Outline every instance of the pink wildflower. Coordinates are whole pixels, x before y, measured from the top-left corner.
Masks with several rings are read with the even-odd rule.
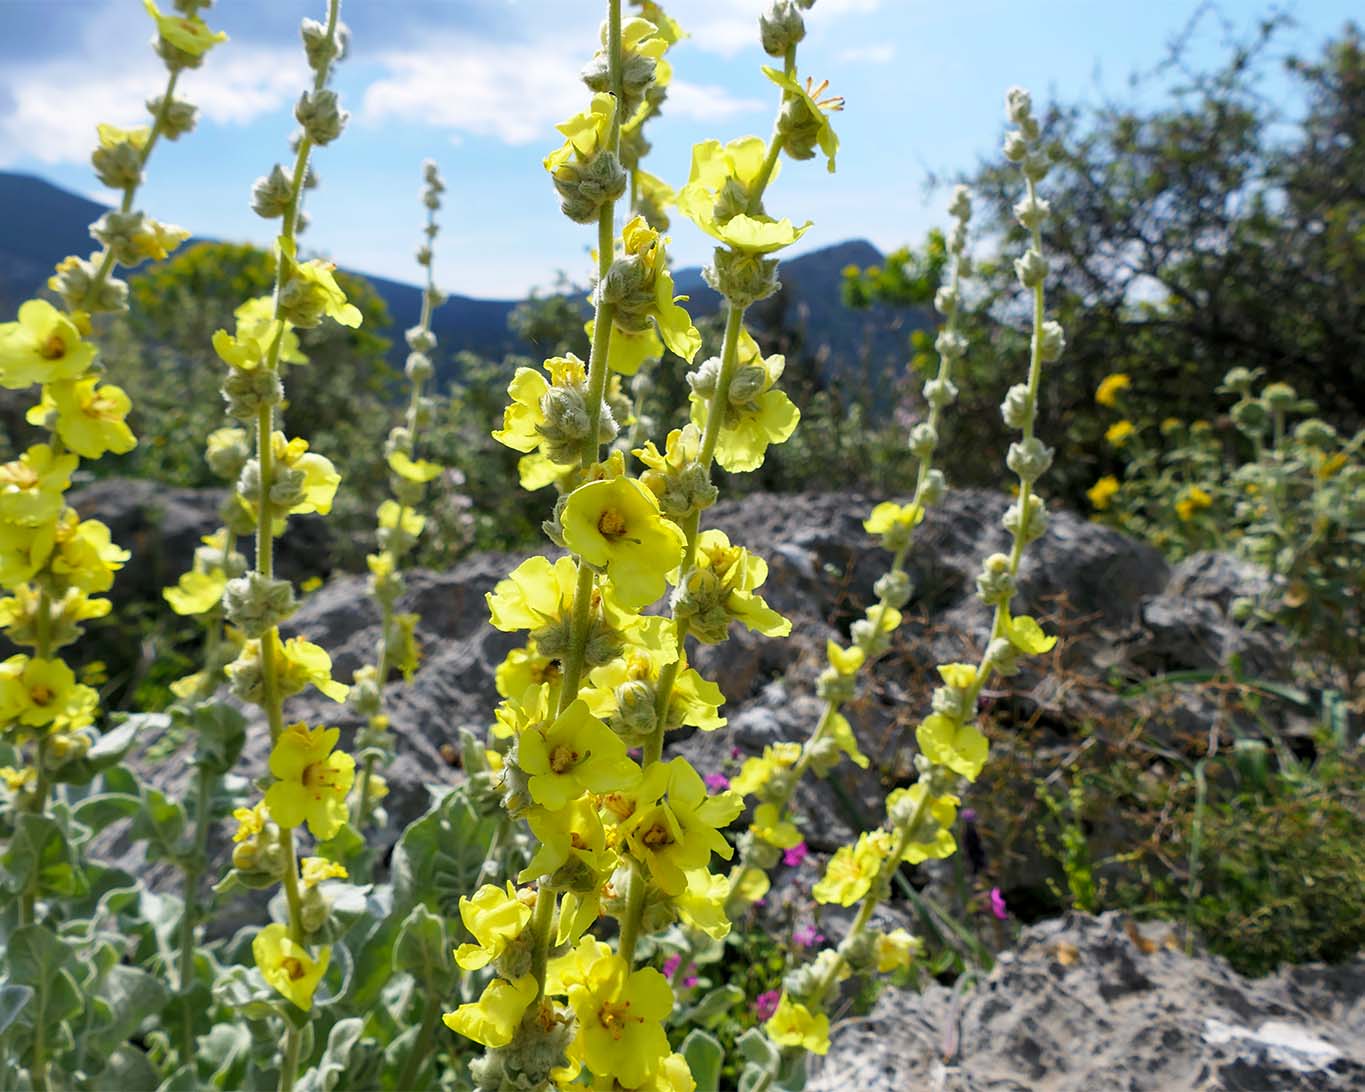
[[[808,846],[803,841],[798,843],[794,846],[785,850],[783,856],[783,863],[789,867],[796,867],[800,865],[808,855],[809,851]]]
[[[805,949],[813,947],[827,939],[813,925],[807,924],[799,927],[792,933],[792,940],[799,947]]]
[[[996,918],[1003,921],[1008,919],[1009,914],[1005,899],[1001,891],[998,887],[993,887],[990,892],[989,898],[992,912]]]
[[[758,995],[753,1004],[753,1009],[757,1019],[761,1022],[768,1020],[775,1012],[780,1000],[780,990],[770,990]]]
[[[719,773],[709,773],[703,779],[707,787],[712,791],[721,791],[729,788],[730,782],[728,778],[723,774]]]

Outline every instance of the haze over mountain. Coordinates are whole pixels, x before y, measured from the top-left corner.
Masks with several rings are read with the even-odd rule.
[[[929,316],[900,314],[884,308],[854,313],[840,302],[842,271],[848,265],[866,266],[882,262],[883,254],[866,240],[851,240],[789,259],[781,264],[786,323],[795,322],[803,331],[806,350],[820,356],[827,378],[851,369],[879,371],[900,366],[906,355],[906,337],[910,329],[929,324]],[[32,175],[0,171],[0,321],[12,317],[19,304],[41,288],[56,262],[68,254],[88,255],[96,248],[87,228],[107,207]],[[433,328],[441,344],[438,366],[443,379],[452,375],[451,356],[462,349],[496,360],[509,352],[537,356],[540,351],[509,330],[508,318],[520,300],[492,300],[453,295],[434,315]],[[418,321],[421,293],[419,286],[353,271],[365,277],[389,305],[393,327],[381,332],[394,340],[393,357],[399,363],[403,356],[402,331]],[[698,267],[675,270],[676,290],[691,297],[688,308],[696,318],[716,312],[721,299],[703,281]]]

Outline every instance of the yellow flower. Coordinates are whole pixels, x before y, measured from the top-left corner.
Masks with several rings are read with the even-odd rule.
[[[680,756],[667,763],[655,762],[646,769],[636,797],[648,806],[638,807],[622,826],[628,851],[649,868],[653,880],[665,893],[676,896],[686,888],[685,872],[707,866],[713,852],[728,860],[733,856],[733,849],[720,832],[734,820],[743,809],[742,797],[729,790],[710,797],[702,780],[686,759]]]
[[[572,163],[587,163],[602,149],[609,145],[611,129],[615,116],[615,98],[609,94],[600,92],[594,94],[588,111],[577,114],[555,128],[567,139],[562,146],[545,157],[542,164],[552,176],[559,177],[572,170]]]
[[[1119,394],[1131,387],[1130,377],[1124,373],[1114,373],[1105,377],[1098,386],[1095,396],[1095,402],[1103,407],[1113,408],[1117,406]]]
[[[1021,652],[1028,655],[1038,655],[1052,650],[1057,642],[1057,636],[1046,634],[1036,620],[1029,616],[1010,617],[1007,612],[1004,618],[1003,635]]]
[[[843,110],[844,100],[840,96],[821,97],[830,85],[824,80],[817,86],[809,76],[803,86],[792,77],[772,67],[764,66],[762,70],[769,78],[786,92],[783,104],[783,121],[795,121],[797,132],[789,136],[783,147],[785,151],[795,159],[812,159],[816,145],[827,157],[827,169],[832,174],[835,170],[835,159],[838,148],[838,139],[830,123],[829,114]],[[799,121],[792,117],[793,112],[800,115]]]
[[[499,695],[505,698],[524,693],[527,688],[547,683],[557,684],[560,678],[560,666],[558,661],[540,653],[534,640],[530,640],[523,648],[512,649],[495,670],[495,687]]]
[[[9,766],[0,767],[0,780],[10,792],[18,792],[36,780],[36,771],[30,767],[19,770]]]
[[[56,415],[55,430],[67,447],[82,457],[90,459],[98,458],[107,452],[121,454],[132,450],[138,442],[124,420],[131,407],[131,400],[121,388],[111,384],[100,385],[97,376],[49,383],[44,388],[41,402],[26,413],[29,423],[42,427],[47,426],[54,411]]]
[[[876,505],[863,524],[865,530],[870,534],[885,534],[892,531],[906,532],[917,526],[923,521],[925,513],[921,506],[911,503],[902,505],[888,501]]]
[[[845,650],[832,639],[827,641],[827,659],[831,666],[842,676],[850,677],[856,674],[863,664],[865,659],[865,654],[861,648],[855,647]]]
[[[594,689],[585,695],[598,716],[609,721],[631,712],[621,707],[623,693],[629,699],[631,683],[647,683],[647,696],[654,696],[662,669],[679,660],[673,629],[664,619],[645,618],[639,641],[621,657],[593,670],[589,677]],[[687,725],[710,731],[723,727],[727,720],[718,713],[725,699],[718,686],[688,666],[683,656],[664,716],[665,727],[669,729]],[[649,716],[649,730],[653,730],[653,717]]]
[[[275,821],[285,828],[292,828],[306,822],[314,837],[325,840],[334,836],[347,822],[346,797],[354,781],[355,762],[349,754],[332,751],[340,735],[338,728],[310,728],[300,722],[288,727],[281,733],[270,754],[269,769],[276,781],[266,790],[265,803]]]
[[[318,513],[324,515],[329,514],[341,476],[327,457],[309,451],[308,442],[300,437],[288,441],[283,433],[275,430],[272,434],[272,449],[278,467],[302,472],[304,476],[303,499],[288,510],[294,514]]]
[[[50,561],[51,571],[68,585],[89,593],[105,592],[112,586],[114,573],[122,568],[131,556],[129,552],[112,543],[109,528],[99,520],[80,520],[74,510],[68,509],[63,512],[54,529],[54,543],[56,554]]]
[[[846,717],[836,712],[831,715],[829,722],[830,735],[841,751],[849,757],[854,764],[864,769],[868,768],[870,761],[860,750],[851,726]]]
[[[1123,447],[1135,432],[1135,428],[1131,421],[1124,419],[1114,423],[1106,430],[1105,437],[1106,441],[1112,446],[1119,448]]]
[[[574,1051],[596,1077],[614,1076],[631,1089],[641,1085],[670,1052],[662,1021],[673,1011],[673,993],[662,973],[652,968],[633,970],[620,957],[611,954],[596,961],[589,969],[586,980],[569,986],[568,997],[578,1022]]]
[[[512,982],[498,977],[489,982],[478,1001],[461,1005],[456,1011],[443,1014],[443,1022],[454,1031],[488,1048],[506,1047],[512,1040],[526,1010],[535,999],[538,991],[535,975],[527,974]]]
[[[70,486],[70,476],[79,462],[75,455],[56,455],[50,445],[41,442],[28,449],[17,459],[0,466],[0,522],[35,527],[53,520],[59,515],[63,502],[63,492]]]
[[[916,727],[916,738],[921,753],[931,761],[974,781],[979,775],[987,760],[989,747],[987,739],[974,725],[957,721],[946,715],[933,713]]]
[[[1120,491],[1120,484],[1115,476],[1107,475],[1100,478],[1087,492],[1087,496],[1095,509],[1100,510],[1105,510],[1109,507],[1112,500]]]
[[[674,899],[674,903],[683,922],[717,940],[722,939],[730,933],[731,924],[725,910],[730,892],[730,883],[727,877],[713,874],[704,868],[686,872],[686,889]]]
[[[272,923],[259,931],[253,941],[252,949],[256,964],[269,985],[303,1011],[310,1011],[316,988],[328,966],[330,957],[330,946],[322,946],[315,961],[305,947],[291,940],[284,924]]]
[[[414,460],[405,452],[399,450],[391,453],[386,460],[391,471],[405,480],[418,483],[426,483],[438,477],[443,468],[438,464],[424,460]]]
[[[301,691],[311,684],[328,697],[337,702],[345,702],[350,687],[331,679],[331,659],[324,650],[300,637],[292,637],[282,645],[278,676],[279,685],[282,696],[288,696]]]
[[[359,309],[349,303],[345,294],[336,281],[333,272],[335,265],[325,260],[315,259],[300,263],[295,260],[296,247],[294,241],[282,236],[277,241],[286,273],[279,309],[281,316],[296,325],[310,327],[320,324],[324,316],[330,317],[343,326],[354,329],[361,325],[363,317]]]
[[[639,286],[613,305],[613,336],[608,355],[608,365],[615,371],[628,375],[634,375],[645,358],[658,355],[658,339],[642,337],[656,328],[663,344],[690,364],[701,346],[701,337],[686,311],[677,301],[688,297],[673,295],[674,282],[668,268],[665,248],[667,241],[639,215],[627,222],[622,231],[623,251],[626,259],[634,259],[640,278]]]
[[[803,840],[800,831],[792,822],[780,818],[776,804],[766,803],[756,807],[751,823],[750,832],[761,841],[781,849],[787,849],[797,845]]]
[[[543,731],[531,728],[521,733],[518,740],[518,764],[529,777],[529,792],[535,802],[553,811],[559,810],[584,792],[604,792],[619,788],[629,788],[640,779],[640,768],[627,756],[625,744],[599,720],[591,715],[585,702],[580,699],[575,701]]]
[[[203,55],[216,44],[227,40],[226,32],[212,32],[198,16],[163,15],[153,0],[144,0],[144,6],[156,23],[159,36],[181,52],[197,57]]]
[[[174,612],[183,616],[190,616],[204,613],[219,607],[227,580],[225,571],[219,568],[206,573],[192,570],[181,575],[176,586],[163,589],[163,596]]]
[[[349,875],[348,870],[339,863],[319,856],[308,856],[301,859],[301,878],[304,885],[309,888],[314,887],[329,879],[346,879]]]
[[[774,773],[790,768],[799,760],[802,750],[801,745],[793,742],[783,742],[766,747],[761,756],[751,756],[745,760],[738,775],[731,782],[731,789],[741,797],[754,794],[763,788]]]
[[[800,412],[785,393],[774,387],[785,369],[785,357],[775,354],[764,358],[748,331],[740,331],[736,380],[752,380],[743,401],[736,401],[737,386],[732,382],[715,451],[716,462],[730,472],[749,472],[761,466],[769,446],[786,442],[800,421]],[[709,410],[709,400],[694,390],[689,394],[692,424],[699,430],[704,429]],[[712,397],[725,397],[720,391]]]
[[[825,1013],[812,1014],[804,1004],[793,1001],[784,991],[775,1012],[765,1024],[765,1028],[773,1041],[782,1046],[800,1047],[812,1053],[823,1055],[829,1050],[829,1019]]]
[[[812,895],[819,903],[837,903],[843,906],[852,906],[866,895],[879,872],[890,848],[886,831],[879,831],[861,833],[855,846],[841,846],[827,864],[825,876],[812,888]]]
[[[576,582],[576,568],[572,559],[565,556],[554,562],[538,554],[522,562],[486,596],[492,626],[505,632],[525,629],[534,631],[571,613]]]
[[[722,146],[717,140],[706,140],[694,146],[689,180],[678,196],[678,207],[704,232],[735,250],[753,254],[767,254],[790,245],[799,239],[810,226],[810,221],[798,227],[787,218],[776,220],[760,211],[751,214],[748,210],[750,196],[756,188],[767,154],[767,143],[760,137],[746,137]],[[775,163],[769,176],[769,181],[777,179],[778,167]]]
[[[923,951],[923,942],[910,934],[903,928],[898,928],[889,933],[881,933],[876,936],[874,944],[874,955],[878,972],[887,973],[909,967],[914,958]]]
[[[270,817],[269,811],[265,804],[261,802],[251,808],[237,807],[232,814],[233,818],[237,820],[238,825],[233,834],[233,843],[240,843],[262,834]]]
[[[605,880],[616,863],[616,853],[607,849],[605,831],[594,799],[586,795],[570,802],[563,810],[553,811],[538,807],[532,808],[526,818],[537,845],[534,855],[517,877],[520,882],[551,875],[572,860]],[[562,905],[560,916],[560,935],[564,936],[571,931],[568,919],[574,916]],[[595,920],[597,903],[593,903],[592,916],[583,926]],[[585,904],[580,903],[578,908],[586,912]]]
[[[916,864],[928,859],[945,859],[956,851],[956,843],[951,831],[956,819],[958,798],[948,793],[925,801],[928,791],[927,783],[920,782],[908,788],[898,789],[889,795],[886,805],[889,814],[902,799],[910,799],[912,808],[920,809],[920,820],[912,834],[917,837],[910,841],[902,855],[902,862]]]
[[[93,689],[77,682],[71,668],[60,659],[42,659],[16,654],[0,664],[0,724],[13,722],[32,727],[48,725],[59,727],[64,723],[82,720],[97,698]]]
[[[16,587],[30,580],[45,564],[53,549],[57,527],[51,524],[30,528],[0,522],[0,587]]]
[[[22,389],[35,384],[75,379],[87,370],[95,356],[95,347],[82,340],[82,334],[74,321],[45,300],[33,299],[21,305],[15,322],[0,324],[0,386],[11,389]]]
[[[462,921],[476,942],[462,944],[455,952],[456,963],[466,971],[479,970],[503,954],[510,943],[519,937],[531,919],[533,909],[520,899],[513,883],[508,881],[504,889],[492,884],[482,885],[472,898],[462,896],[458,902]],[[542,897],[553,897],[547,893]]]
[[[656,497],[635,479],[621,478],[586,483],[571,493],[561,516],[565,545],[592,565],[605,567],[620,602],[628,608],[638,608],[657,600],[666,590],[666,574],[679,567],[686,541],[680,528],[662,517]]]
[[[1179,519],[1183,522],[1188,522],[1201,510],[1209,508],[1212,504],[1212,496],[1202,488],[1196,485],[1192,485],[1187,488],[1175,505]]]

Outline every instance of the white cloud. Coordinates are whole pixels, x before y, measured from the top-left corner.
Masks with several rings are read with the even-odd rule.
[[[852,63],[885,64],[891,61],[895,55],[895,46],[890,44],[882,44],[847,48],[838,52],[837,59],[842,62]]]
[[[770,6],[771,0],[692,0],[683,21],[693,43],[701,50],[729,58],[746,48],[757,45],[757,19]],[[878,10],[883,0],[819,0],[815,7],[804,16],[808,24],[815,25],[849,14],[867,14]]]
[[[668,96],[665,109],[668,114],[696,121],[723,120],[738,115],[770,108],[770,104],[764,100],[753,98],[738,98],[725,88],[715,85],[701,85],[675,79],[668,86]]]
[[[96,125],[105,122],[126,126],[147,123],[145,101],[160,92],[165,82],[165,70],[150,51],[121,60],[111,58],[106,68],[72,60],[58,60],[31,66],[12,67],[0,78],[9,107],[0,119],[0,163],[8,164],[28,158],[47,164],[84,162],[94,145]],[[281,106],[304,81],[304,65],[296,50],[238,50],[210,56],[203,69],[185,74],[179,94],[199,106],[201,119],[223,124],[244,124]]]
[[[377,58],[388,74],[368,86],[363,99],[362,118],[373,123],[391,117],[422,122],[453,131],[496,137],[508,143],[523,144],[544,137],[549,129],[574,109],[581,109],[582,87],[578,80],[579,64],[569,55],[532,45],[502,45],[495,49],[465,38],[431,43],[422,50],[391,51]]]

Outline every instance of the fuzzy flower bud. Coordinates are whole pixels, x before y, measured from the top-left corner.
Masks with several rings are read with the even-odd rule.
[[[1005,554],[995,553],[985,559],[982,570],[976,578],[978,597],[986,604],[992,606],[1008,602],[1012,599],[1015,589],[1015,581],[1010,572],[1009,558]]]
[[[290,201],[292,190],[292,178],[280,164],[275,164],[269,174],[258,179],[252,187],[251,207],[256,214],[266,219],[274,219],[284,216]]]
[[[941,410],[952,404],[958,396],[958,388],[951,380],[944,378],[936,378],[927,381],[924,385],[924,395],[927,402],[935,409]]]
[[[778,260],[740,251],[716,248],[711,265],[703,268],[702,274],[705,282],[719,294],[736,306],[746,306],[775,294],[782,287],[777,275]]]
[[[760,17],[760,37],[763,50],[770,56],[782,58],[805,37],[805,25],[799,9],[789,0],[775,0],[768,12]]]
[[[268,630],[290,616],[297,607],[292,586],[288,581],[267,577],[254,570],[227,582],[223,602],[227,617],[250,638],[259,638]]]
[[[161,119],[161,133],[167,140],[174,141],[193,130],[197,119],[197,108],[189,102],[173,98],[167,103],[162,95],[146,101],[146,107],[150,114]]]
[[[1053,450],[1035,437],[1031,437],[1011,444],[1007,454],[1006,465],[1023,480],[1033,483],[1043,476],[1051,465],[1053,458]]]
[[[221,389],[228,415],[238,420],[255,421],[261,409],[280,404],[284,396],[282,381],[278,373],[264,368],[248,370],[233,368],[225,375]]]
[[[430,353],[437,345],[436,336],[428,329],[420,325],[406,329],[404,337],[411,351],[418,353]]]
[[[921,493],[921,500],[926,507],[937,504],[942,500],[946,492],[946,480],[942,472],[936,468],[928,470]]]
[[[348,113],[340,108],[336,92],[328,88],[317,91],[305,91],[296,105],[294,115],[311,141],[316,145],[324,146],[337,138],[343,130],[349,117]]]
[[[1014,268],[1017,276],[1023,287],[1031,289],[1041,286],[1048,270],[1048,264],[1045,258],[1035,249],[1029,249],[1023,257],[1014,261]]]
[[[1020,521],[1020,507],[1018,501],[1007,509],[1002,521],[1004,528],[1017,538],[1021,537],[1025,545],[1034,542],[1045,534],[1048,522],[1048,516],[1041,499],[1035,494],[1030,493],[1026,522],[1021,528]]]
[[[882,602],[895,609],[900,609],[909,601],[913,593],[913,583],[909,575],[903,570],[890,570],[879,577],[874,586],[874,592]]]
[[[1040,338],[1041,359],[1045,363],[1052,363],[1059,360],[1065,348],[1065,333],[1060,323],[1053,321],[1045,321],[1041,329]]]
[[[927,422],[921,422],[912,428],[909,438],[909,450],[918,458],[925,460],[931,457],[938,444],[937,430]]]
[[[344,24],[338,23],[334,34],[329,39],[324,25],[311,18],[304,18],[301,23],[300,30],[309,66],[316,71],[333,59],[340,59],[345,54],[349,33]]]
[[[1026,384],[1016,384],[1010,388],[1001,407],[1002,418],[1007,426],[1022,431],[1032,419],[1035,411]]]

